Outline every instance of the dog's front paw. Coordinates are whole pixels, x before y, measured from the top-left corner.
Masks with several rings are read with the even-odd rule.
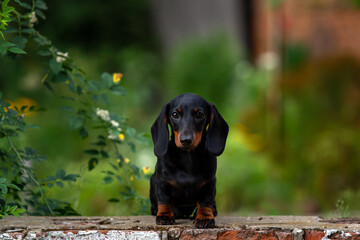
[[[175,217],[173,216],[156,216],[156,224],[161,225],[174,225],[175,223]]]
[[[194,221],[196,228],[214,228],[215,226],[215,221],[213,212],[214,212],[212,207],[205,206],[201,206],[199,203],[197,206],[197,212],[196,217]]]
[[[199,229],[206,228],[214,228],[215,226],[215,220],[214,218],[212,219],[195,219],[194,222],[196,228],[201,228]]]

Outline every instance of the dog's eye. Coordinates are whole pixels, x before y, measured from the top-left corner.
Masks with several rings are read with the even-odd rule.
[[[177,112],[173,112],[171,115],[173,119],[178,119],[180,116],[181,115]]]
[[[203,113],[199,111],[195,113],[195,118],[198,119],[203,119],[205,117],[204,113]]]

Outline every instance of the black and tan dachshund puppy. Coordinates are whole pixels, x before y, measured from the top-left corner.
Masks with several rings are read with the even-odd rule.
[[[160,114],[152,126],[151,130],[155,154],[158,158],[154,173],[151,178],[150,185],[151,214],[156,216],[156,224],[169,225],[175,224],[175,218],[186,218],[193,214],[196,208],[194,224],[198,228],[208,228],[215,227],[215,222],[214,218],[217,214],[215,201],[216,187],[216,173],[217,163],[216,156],[219,156],[224,150],[229,127],[214,105],[208,102],[198,95],[190,93],[186,93],[175,98],[163,107]],[[171,136],[169,139],[169,133],[168,124],[171,128]]]

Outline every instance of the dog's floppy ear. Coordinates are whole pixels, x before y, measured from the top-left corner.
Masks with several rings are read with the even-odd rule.
[[[219,156],[224,150],[227,137],[229,129],[228,125],[216,108],[214,104],[210,104],[211,108],[211,112],[210,116],[209,127],[206,136],[206,141],[205,146],[208,151],[212,154],[216,156]]]
[[[168,119],[167,112],[168,106],[169,105],[165,104],[162,109],[159,115],[155,121],[151,128],[151,132],[154,145],[154,152],[157,157],[159,157],[165,155],[167,151],[168,147],[169,138],[168,123]]]

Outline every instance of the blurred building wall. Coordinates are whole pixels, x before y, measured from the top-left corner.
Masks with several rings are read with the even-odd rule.
[[[225,0],[153,0],[153,11],[155,26],[158,33],[165,52],[169,52],[175,46],[185,40],[195,37],[206,37],[218,31],[223,32],[236,39],[243,48],[248,53],[251,42],[247,38],[249,29],[245,24],[249,22],[246,18],[249,14],[249,1]]]
[[[268,51],[274,51],[282,43],[291,43],[302,44],[308,48],[311,57],[323,57],[337,55],[353,55],[360,60],[360,44],[358,44],[360,37],[360,28],[356,26],[360,21],[360,11],[350,1],[338,0],[289,0],[285,1],[277,7],[270,7],[268,1],[260,0],[255,0],[254,11],[254,55],[258,56],[262,53]]]

